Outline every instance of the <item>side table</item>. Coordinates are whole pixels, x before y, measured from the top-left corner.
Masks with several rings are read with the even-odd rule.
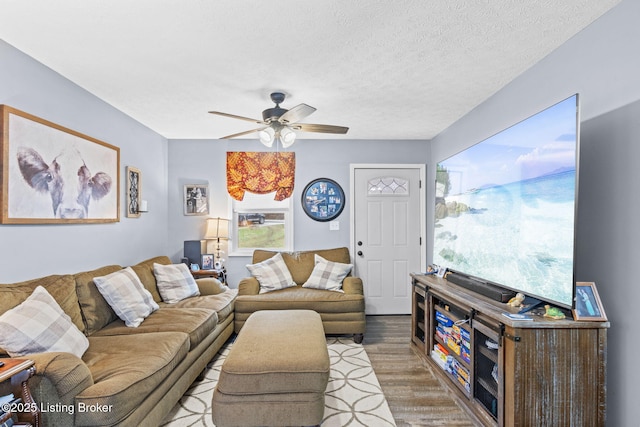
[[[22,401],[19,406],[26,411],[16,413],[19,423],[14,425],[20,425],[38,427],[40,426],[40,411],[30,392],[28,381],[35,373],[34,361],[25,359],[2,358],[1,360],[4,364],[0,369],[0,386],[3,386],[5,382],[10,382],[11,391],[16,399],[21,397]],[[5,390],[4,386],[0,390]]]
[[[191,271],[193,277],[197,279],[197,278],[212,277],[217,279],[224,283],[226,282],[226,270],[224,269],[222,270],[203,270]]]
[[[198,278],[203,278],[207,277],[218,278],[218,272],[214,270],[199,270],[195,271],[191,271],[193,277],[197,279]]]

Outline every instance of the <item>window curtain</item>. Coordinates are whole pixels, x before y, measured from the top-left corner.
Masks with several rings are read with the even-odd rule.
[[[267,194],[275,191],[274,200],[281,201],[293,195],[295,171],[295,152],[227,152],[227,189],[230,196],[236,200],[242,201],[246,191],[258,194]]]

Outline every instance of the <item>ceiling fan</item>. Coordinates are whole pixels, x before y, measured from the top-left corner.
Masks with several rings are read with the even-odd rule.
[[[305,118],[317,110],[315,108],[303,103],[296,106],[288,110],[280,107],[285,98],[285,94],[280,92],[272,92],[270,98],[277,106],[266,109],[262,112],[262,120],[255,119],[217,111],[208,111],[212,114],[238,119],[255,123],[262,127],[222,137],[222,139],[229,139],[257,132],[261,142],[267,147],[271,147],[276,139],[279,139],[284,148],[291,146],[295,141],[296,135],[295,131],[340,134],[346,134],[349,127],[319,124],[298,123]]]

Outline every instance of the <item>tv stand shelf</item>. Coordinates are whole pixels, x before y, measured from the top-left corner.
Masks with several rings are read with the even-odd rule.
[[[515,313],[517,309],[432,275],[413,274],[412,347],[426,362],[478,424],[489,426],[556,426],[561,425],[604,426],[606,422],[606,355],[608,322],[575,321],[571,319],[553,320],[535,314],[530,321],[514,321],[501,314],[507,311]]]

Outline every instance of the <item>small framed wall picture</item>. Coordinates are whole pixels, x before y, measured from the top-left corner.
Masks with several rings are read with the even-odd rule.
[[[213,270],[214,268],[214,255],[212,254],[202,254],[201,257],[201,269],[204,270]]]
[[[209,205],[208,200],[209,194],[208,189],[208,185],[188,184],[184,186],[184,196],[183,201],[184,215],[207,215],[209,212]]]
[[[135,218],[140,217],[141,193],[141,189],[142,179],[140,170],[131,166],[126,166],[126,204],[127,208],[126,217],[131,218]]]
[[[596,287],[595,283],[591,282],[576,282],[575,308],[573,310],[574,319],[581,321],[608,321],[598,293]]]
[[[345,200],[344,191],[337,182],[327,178],[320,178],[310,182],[304,189],[302,195],[302,206],[305,213],[314,220],[319,221],[329,221],[334,219],[340,215],[344,208],[345,204]]]

